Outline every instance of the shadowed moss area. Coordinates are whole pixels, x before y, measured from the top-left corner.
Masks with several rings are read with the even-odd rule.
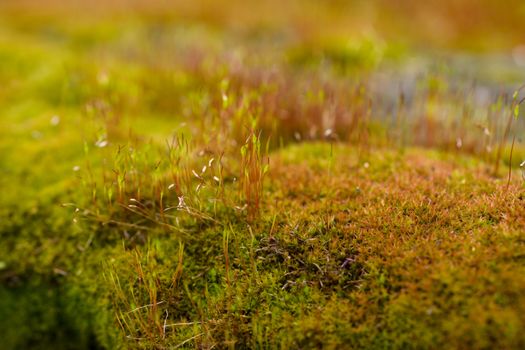
[[[48,349],[52,348],[61,349],[94,349],[111,348],[110,343],[105,343],[106,347],[101,346],[106,335],[96,337],[96,328],[104,324],[110,328],[112,323],[104,322],[102,312],[97,313],[93,310],[88,297],[72,296],[67,295],[66,286],[54,281],[46,281],[39,284],[33,282],[15,286],[12,280],[9,286],[3,286],[0,291],[1,301],[0,307],[2,319],[1,324],[3,331],[2,347],[9,349]],[[108,321],[113,317],[107,313]]]

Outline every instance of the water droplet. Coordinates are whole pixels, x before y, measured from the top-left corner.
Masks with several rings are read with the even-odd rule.
[[[108,145],[108,141],[106,140],[101,139],[99,140],[95,143],[95,146],[100,147],[98,148],[103,148],[107,146]]]
[[[60,121],[60,117],[56,115],[55,115],[51,118],[50,123],[52,126],[56,126],[59,125]]]

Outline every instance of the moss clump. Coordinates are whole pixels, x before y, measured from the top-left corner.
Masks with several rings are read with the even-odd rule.
[[[286,37],[275,46],[263,35],[190,23],[182,25],[148,15],[118,23],[103,17],[54,23],[53,16],[35,21],[0,14],[2,24],[0,50],[0,108],[0,324],[3,348],[94,348],[119,349],[214,348],[396,348],[525,348],[524,271],[524,190],[516,170],[509,183],[490,174],[495,156],[490,149],[502,141],[502,161],[517,165],[524,148],[516,144],[513,161],[500,129],[511,106],[504,94],[482,105],[453,89],[445,73],[433,72],[408,97],[374,91],[370,74],[388,57],[389,43],[362,40],[362,45],[344,46],[337,40],[322,46],[314,36]],[[477,125],[485,117],[489,108],[488,125]],[[451,118],[461,111],[461,121]]]

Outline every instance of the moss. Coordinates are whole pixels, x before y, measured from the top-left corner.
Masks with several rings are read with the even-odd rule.
[[[153,229],[145,246],[120,245],[118,236],[107,236],[107,229],[82,221],[76,229],[65,208],[45,206],[17,225],[13,217],[2,231],[4,241],[18,244],[8,250],[29,256],[32,249],[42,246],[42,254],[17,266],[20,258],[14,255],[5,260],[4,281],[9,284],[21,278],[33,281],[36,275],[48,276],[35,286],[23,283],[17,288],[3,288],[6,318],[19,325],[9,333],[12,347],[39,346],[59,342],[64,346],[145,347],[179,344],[199,334],[190,344],[205,346],[234,342],[239,347],[318,347],[336,348],[346,345],[376,348],[433,348],[440,345],[483,347],[496,344],[512,347],[522,343],[518,331],[523,321],[516,309],[521,302],[520,253],[514,244],[521,239],[522,221],[511,219],[522,215],[513,202],[520,200],[513,192],[501,192],[497,183],[477,168],[475,161],[452,161],[445,156],[420,150],[409,150],[402,156],[395,152],[373,151],[367,156],[369,167],[360,166],[355,148],[338,145],[304,144],[282,150],[272,156],[273,165],[262,217],[253,228],[224,212],[226,225],[218,223],[195,231],[193,235],[175,239]],[[68,239],[53,240],[53,235],[68,231]],[[164,320],[181,325],[165,331]],[[153,312],[149,307],[134,309],[162,301]],[[14,316],[15,304],[27,312]],[[128,322],[120,332],[117,319]],[[179,260],[183,265],[177,278]],[[48,220],[45,231],[40,225]],[[140,326],[138,333],[128,334]]]
[[[179,25],[162,21],[154,26],[147,17],[119,25],[103,18],[80,23],[10,19],[0,34],[8,40],[0,45],[0,76],[6,84],[0,88],[0,314],[4,348],[239,348],[378,348],[523,348],[525,340],[521,330],[524,326],[524,191],[516,169],[507,188],[505,180],[491,175],[493,156],[480,151],[479,130],[462,130],[476,120],[469,120],[456,129],[469,134],[476,144],[467,150],[451,148],[449,135],[436,124],[436,140],[425,149],[409,144],[400,149],[391,134],[413,130],[390,130],[389,122],[371,117],[374,102],[387,111],[395,107],[374,101],[365,81],[355,81],[347,74],[356,69],[361,80],[386,57],[390,46],[366,40],[354,47],[335,43],[322,47],[303,37],[281,43],[276,48],[262,40],[256,44],[244,42],[243,36],[223,29]],[[432,108],[460,108],[445,77],[439,76],[426,87],[433,91]],[[255,53],[244,56],[219,39],[224,36]],[[322,58],[337,69],[301,67]],[[275,52],[268,57],[277,73],[270,71],[261,53]],[[512,163],[516,166],[524,150],[517,145]],[[509,147],[504,145],[502,166],[508,163]],[[292,67],[285,54],[291,51],[297,64]]]

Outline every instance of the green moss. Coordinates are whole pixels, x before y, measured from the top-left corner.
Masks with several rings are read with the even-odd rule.
[[[494,155],[447,147],[447,136],[429,145],[436,148],[396,147],[385,121],[371,119],[366,86],[338,73],[356,73],[362,79],[396,51],[377,38],[350,45],[335,41],[323,46],[298,38],[299,43],[281,42],[277,48],[264,42],[246,43],[241,34],[224,30],[163,22],[151,25],[149,17],[119,23],[103,19],[82,22],[21,18],[4,20],[6,27],[0,31],[0,77],[4,83],[0,88],[0,320],[4,348],[226,348],[482,348],[524,348],[524,229],[523,188],[516,170],[508,188],[505,180],[490,177]],[[431,78],[424,88],[449,100],[443,105],[459,108],[448,94],[449,82],[442,76]],[[259,52],[279,51],[269,56],[278,75],[270,72]],[[519,165],[524,150],[517,144],[511,164]],[[510,150],[507,143],[503,148],[502,167],[508,165]],[[253,56],[231,48],[237,44],[254,50]],[[266,159],[265,141],[274,149]],[[221,43],[224,35],[234,42]]]

